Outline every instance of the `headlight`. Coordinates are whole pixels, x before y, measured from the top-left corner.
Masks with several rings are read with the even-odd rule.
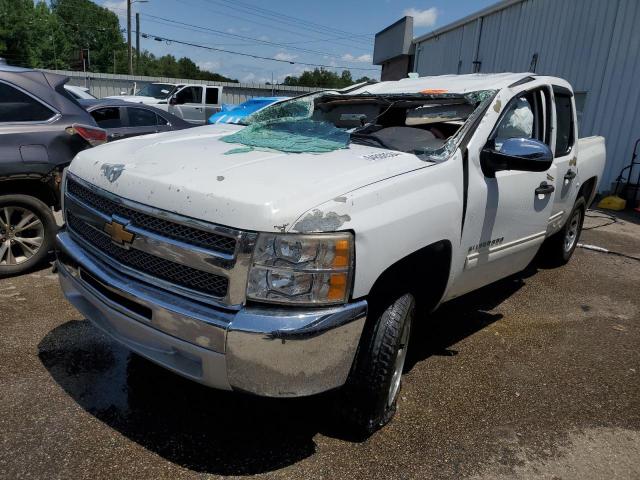
[[[301,304],[328,304],[343,303],[348,300],[352,272],[353,250],[353,235],[347,232],[327,234],[274,234],[260,233],[254,251],[247,287],[247,298],[265,302]]]

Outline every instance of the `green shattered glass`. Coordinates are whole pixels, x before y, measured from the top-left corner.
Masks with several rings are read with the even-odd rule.
[[[271,149],[284,152],[297,153],[322,153],[347,148],[350,138],[349,133],[336,127],[330,122],[305,119],[282,118],[276,120],[254,123],[235,133],[221,138],[221,142],[236,143],[250,147]],[[226,153],[239,153],[240,149],[234,149]]]

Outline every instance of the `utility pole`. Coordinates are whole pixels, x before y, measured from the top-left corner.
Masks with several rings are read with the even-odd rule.
[[[136,74],[139,74],[139,68],[140,48],[140,15],[137,11],[136,14]]]
[[[132,49],[131,26],[131,8],[132,2],[131,0],[127,0],[127,32],[128,54],[128,71],[129,75],[133,75],[132,53]]]
[[[127,32],[128,54],[128,64],[129,74],[133,76],[133,60],[132,49],[131,26],[131,19],[132,3],[146,3],[150,0],[127,0]],[[138,26],[136,29],[137,33],[137,36],[139,36],[139,23],[138,14],[136,14],[136,19]],[[138,44],[139,46],[139,39]]]
[[[113,73],[116,74],[116,52],[114,49],[113,54]]]

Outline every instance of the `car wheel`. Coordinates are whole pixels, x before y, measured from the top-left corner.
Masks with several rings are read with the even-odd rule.
[[[580,197],[576,202],[565,224],[562,229],[547,239],[544,246],[544,257],[555,266],[560,266],[566,264],[570,259],[576,249],[583,225],[586,208],[586,204],[584,198]]]
[[[413,320],[415,312],[415,299],[412,294],[407,293],[394,298],[381,308],[373,320],[366,325],[363,334],[350,376],[338,399],[338,408],[344,420],[351,425],[355,432],[360,435],[370,435],[390,421],[395,413]]]
[[[53,245],[53,239],[57,229],[56,222],[50,207],[38,199],[27,195],[7,195],[0,197],[0,277],[12,275],[21,273],[39,264],[47,255]]]

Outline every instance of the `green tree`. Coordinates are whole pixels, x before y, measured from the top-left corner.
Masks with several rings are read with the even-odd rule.
[[[78,69],[82,69],[82,49],[89,49],[89,70],[101,72],[113,71],[113,65],[114,51],[117,58],[118,52],[125,51],[126,47],[120,28],[118,17],[115,13],[88,0],[51,0],[51,7],[54,14],[59,17],[62,28],[71,45],[71,51],[68,59],[70,64]]]
[[[127,46],[116,14],[88,0],[51,0],[50,5],[43,0],[0,0],[0,56],[5,57],[9,64],[35,68],[83,70],[82,52],[88,50],[87,67],[89,71],[111,73],[128,73]],[[238,81],[216,73],[201,70],[191,59],[184,57],[178,60],[172,55],[157,57],[143,50],[135,72],[141,75],[173,77],[214,81],[238,82]]]
[[[367,77],[363,77],[355,82],[352,78],[352,73],[348,70],[343,70],[341,76],[335,73],[321,68],[317,68],[312,71],[304,71],[299,77],[293,76],[286,77],[283,83],[287,85],[330,88],[343,88],[362,81],[369,80]]]
[[[15,65],[30,66],[33,60],[30,48],[32,42],[31,25],[34,15],[34,6],[32,0],[0,0],[0,55],[7,58],[8,62]]]
[[[190,58],[184,57],[178,60],[177,64],[179,75],[177,76],[184,78],[198,78],[200,70],[194,62]]]

